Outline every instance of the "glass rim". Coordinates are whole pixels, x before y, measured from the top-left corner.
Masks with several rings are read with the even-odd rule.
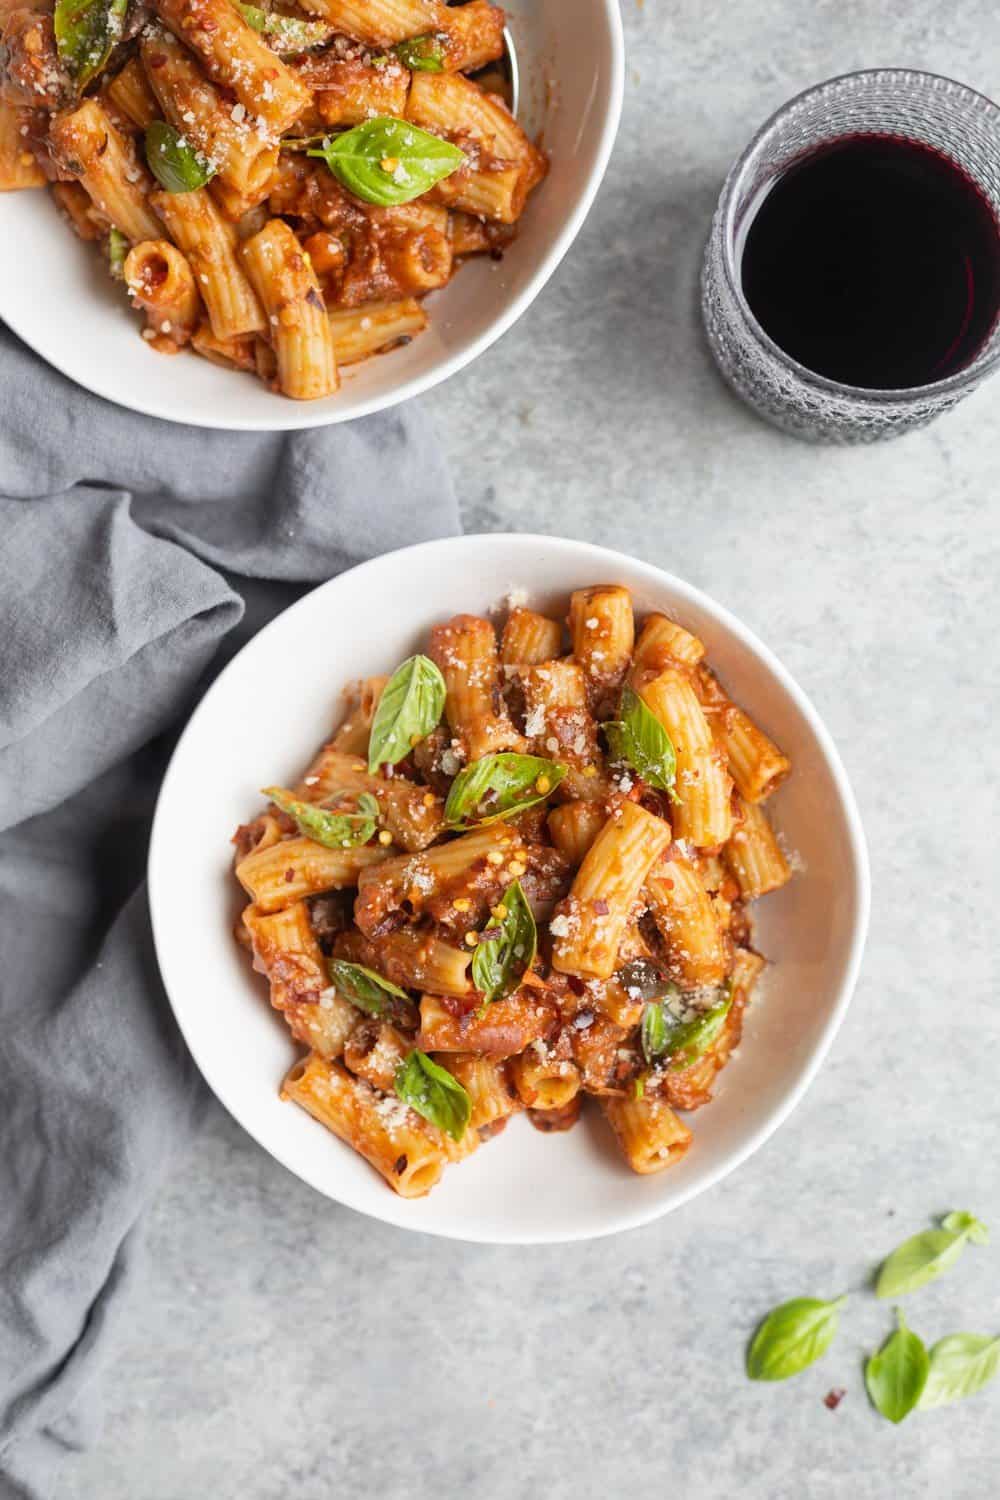
[[[722,229],[722,266],[726,284],[735,299],[748,328],[762,349],[805,384],[860,404],[906,406],[964,390],[978,384],[1000,364],[1000,338],[996,349],[988,356],[943,379],[918,386],[892,388],[864,387],[837,381],[813,371],[788,354],[764,331],[744,295],[735,255],[736,208],[751,165],[778,124],[802,102],[854,79],[922,80],[950,86],[995,115],[1000,123],[1000,104],[976,90],[948,76],[918,69],[898,68],[870,68],[843,73],[810,86],[788,99],[765,120],[731,167],[720,198],[720,217]]]

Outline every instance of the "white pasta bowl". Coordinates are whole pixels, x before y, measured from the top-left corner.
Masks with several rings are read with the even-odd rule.
[[[840,758],[814,708],[774,656],[740,622],[700,592],[648,564],[589,544],[543,536],[482,535],[431,542],[383,556],[331,580],[278,617],[229,664],[198,706],[174,753],[157,808],[150,853],[149,888],[157,955],[177,1020],[200,1070],[226,1108],[281,1163],[327,1196],[362,1212],[409,1229],[482,1242],[539,1243],[590,1238],[645,1224],[707,1189],[746,1159],[786,1118],[816,1073],[844,1015],[860,964],[870,906],[868,861],[858,813]],[[450,1168],[427,1199],[398,1199],[369,1165],[295,1105],[279,1100],[278,1086],[298,1051],[231,931],[243,903],[230,867],[232,832],[261,807],[261,786],[293,783],[332,728],[342,686],[359,676],[383,672],[426,644],[429,626],[457,612],[489,612],[516,586],[535,608],[562,610],[572,589],[599,582],[623,584],[633,591],[637,612],[664,611],[703,638],[724,685],[793,759],[794,773],[768,808],[799,869],[788,886],[757,904],[756,942],[773,963],[748,1012],[743,1042],[717,1084],[715,1100],[689,1117],[695,1142],[679,1164],[651,1177],[631,1173],[596,1107],[565,1135],[540,1135],[523,1116],[468,1160]]]
[[[430,326],[409,345],[342,371],[342,388],[335,396],[303,404],[275,394],[254,377],[218,367],[189,353],[172,358],[155,353],[139,336],[140,320],[129,309],[121,286],[112,282],[96,247],[82,244],[62,222],[47,192],[33,191],[0,194],[0,317],[44,359],[82,386],[125,407],[168,420],[207,427],[247,430],[291,430],[343,422],[387,408],[429,389],[467,365],[512,326],[541,290],[578,234],[603,177],[617,131],[623,98],[624,48],[618,0],[505,0],[522,78],[519,118],[532,135],[540,132],[552,163],[549,177],[532,196],[515,243],[500,263],[481,257],[465,265],[446,289],[427,300]]]

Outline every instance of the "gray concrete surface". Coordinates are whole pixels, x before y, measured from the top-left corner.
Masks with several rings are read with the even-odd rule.
[[[311,1500],[368,1495],[397,1500],[678,1496],[696,1500],[884,1500],[884,1496],[991,1500],[1000,1493],[1000,1389],[892,1429],[865,1405],[859,1363],[888,1327],[889,1310],[861,1291],[869,1269],[895,1241],[950,1207],[972,1207],[1000,1233],[997,1067],[1000,1021],[994,972],[999,764],[994,716],[1000,677],[997,600],[1000,379],[932,428],[873,450],[812,450],[762,426],[721,387],[703,350],[695,306],[701,239],[726,166],[765,114],[809,82],[858,66],[901,64],[931,68],[1000,94],[1000,18],[981,0],[946,6],[935,0],[708,3],[624,0],[630,52],[626,117],[609,178],[579,243],[529,316],[477,365],[425,400],[459,475],[468,529],[539,529],[611,544],[667,566],[736,610],[784,659],[828,719],[855,783],[872,848],[875,900],[869,948],[856,1001],[824,1070],[791,1120],[737,1175],[669,1219],[612,1241],[536,1250],[477,1248],[408,1236],[332,1206],[282,1170],[214,1106],[199,1148],[179,1169],[151,1215],[145,1271],[131,1303],[128,1336],[107,1376],[108,1417],[101,1444],[66,1466],[64,1500]],[[847,1285],[859,1291],[833,1354],[792,1384],[754,1387],[741,1374],[744,1339],[768,1306],[792,1294],[832,1295]],[[908,1304],[912,1322],[930,1339],[959,1328],[999,1333],[998,1250],[969,1250],[961,1269]],[[821,1399],[839,1384],[850,1393],[835,1413]]]

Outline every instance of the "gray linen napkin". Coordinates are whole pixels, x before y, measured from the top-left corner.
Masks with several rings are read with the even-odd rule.
[[[128,1280],[138,1220],[195,1120],[200,1088],[170,1015],[152,950],[143,876],[149,821],[173,734],[222,662],[267,619],[304,590],[365,557],[459,529],[453,491],[433,436],[416,406],[346,426],[294,434],[229,434],[177,427],[127,413],[72,386],[0,327],[0,1333],[0,1497],[50,1497],[57,1455],[89,1441],[95,1420],[93,1377]]]

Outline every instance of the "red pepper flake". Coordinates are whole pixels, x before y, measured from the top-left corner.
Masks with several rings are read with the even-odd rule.
[[[835,1388],[830,1390],[824,1398],[824,1405],[831,1410],[835,1410],[840,1404],[846,1395],[846,1389],[842,1388]]]
[[[396,1160],[394,1164],[394,1171],[396,1175],[401,1175],[406,1170],[408,1163],[408,1159],[405,1154],[401,1154]]]
[[[290,883],[294,881],[295,877],[295,871],[294,867],[289,867],[285,870],[284,879],[286,883]]]
[[[598,899],[593,902],[593,907],[596,914],[602,916],[609,914],[610,908],[608,902],[603,899]]]
[[[567,975],[567,982],[572,993],[578,996],[582,996],[587,991],[584,983],[577,975]]]

